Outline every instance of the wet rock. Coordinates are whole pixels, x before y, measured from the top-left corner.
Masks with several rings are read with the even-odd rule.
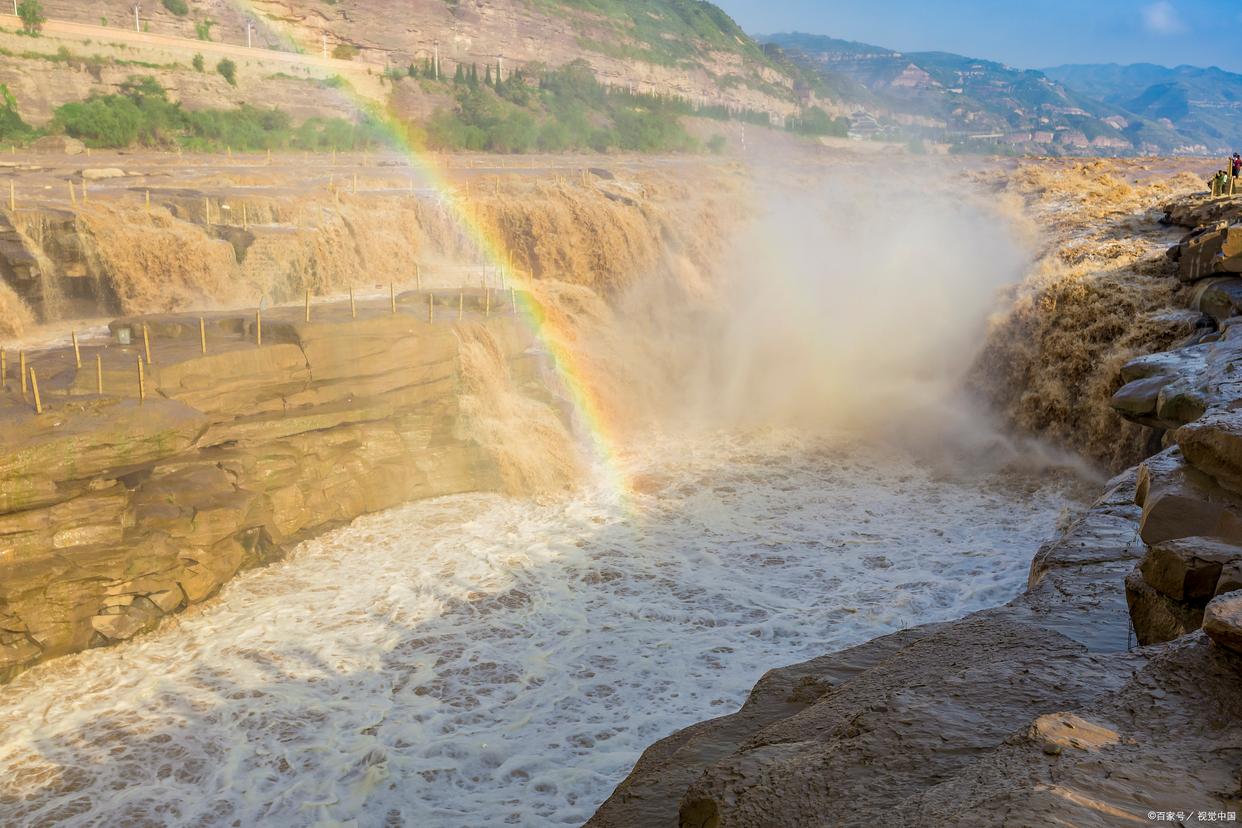
[[[1190,228],[1197,228],[1222,222],[1242,221],[1242,196],[1219,198],[1212,198],[1209,192],[1205,192],[1186,197],[1165,206],[1164,223]]]
[[[1140,468],[1136,500],[1143,508],[1139,534],[1146,544],[1154,545],[1168,540],[1200,536],[1222,539],[1230,543],[1242,543],[1242,498],[1219,486],[1211,477],[1186,463],[1177,447],[1173,447],[1145,461]]]
[[[1147,645],[1171,641],[1199,629],[1203,618],[1203,605],[1194,605],[1176,600],[1155,590],[1144,578],[1142,572],[1137,568],[1125,578],[1125,592],[1134,631],[1139,644]]]
[[[1213,478],[1224,487],[1236,492],[1242,492],[1242,410],[1219,410],[1211,412],[1198,420],[1181,427],[1175,432],[1174,437],[1187,461]]]
[[[1191,301],[1191,307],[1205,314],[1218,324],[1238,314],[1242,307],[1242,278],[1234,277],[1213,277],[1200,281],[1196,286]]]
[[[1215,597],[1208,605],[1204,615],[1203,629],[1213,642],[1222,647],[1242,655],[1242,590]]]
[[[1242,547],[1229,544],[1211,538],[1191,537],[1162,542],[1152,546],[1140,565],[1141,574],[1146,583],[1159,592],[1178,601],[1205,603],[1217,593],[1217,586],[1224,567],[1242,565]]]
[[[1115,410],[1131,419],[1147,422],[1153,422],[1160,393],[1172,380],[1169,376],[1157,375],[1128,382],[1112,396],[1110,403]]]

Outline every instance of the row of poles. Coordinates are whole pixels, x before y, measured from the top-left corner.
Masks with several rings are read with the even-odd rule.
[[[32,392],[36,414],[43,414],[43,407],[36,368],[28,363],[27,353],[23,350],[19,352],[19,373],[22,398],[27,400]],[[143,353],[137,356],[136,362],[139,404],[146,401],[146,369],[153,364],[149,326],[142,323]],[[0,389],[8,388],[8,352],[0,347]],[[97,352],[95,359],[97,395],[104,395],[102,355]],[[208,352],[205,317],[199,317],[200,352],[205,356]],[[255,310],[255,345],[262,347],[262,308]],[[82,356],[76,331],[71,331],[71,336],[76,368],[82,369]],[[492,315],[492,296],[494,289],[484,285],[484,314],[487,319]],[[398,311],[395,284],[390,283],[389,297],[391,314],[396,315]],[[457,318],[460,322],[464,318],[465,287],[459,289]],[[428,293],[427,322],[434,323],[435,294]],[[304,320],[309,323],[312,318],[311,291],[306,290]],[[357,319],[357,306],[353,286],[349,290],[351,319]],[[512,287],[508,289],[512,314],[517,315],[516,289]]]

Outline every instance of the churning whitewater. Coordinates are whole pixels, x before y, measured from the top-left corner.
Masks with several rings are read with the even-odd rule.
[[[601,484],[563,500],[539,502],[472,494],[417,503],[372,516],[300,546],[287,561],[236,578],[214,602],[139,640],[41,665],[2,689],[7,716],[0,723],[0,802],[9,825],[440,826],[580,824],[605,799],[647,745],[685,725],[735,710],[762,672],[911,625],[947,619],[1006,600],[1024,585],[1029,557],[1074,501],[1057,483],[992,475],[967,480],[931,470],[898,450],[844,435],[809,442],[784,431],[660,443],[627,461],[638,491],[622,505]]]

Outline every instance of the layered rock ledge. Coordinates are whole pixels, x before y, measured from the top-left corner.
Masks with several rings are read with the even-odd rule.
[[[263,312],[259,346],[254,312],[152,316],[114,321],[114,333],[126,328],[132,344],[84,345],[79,368],[72,347],[28,354],[39,384],[43,414],[34,411],[33,386],[22,395],[17,354],[9,352],[6,388],[0,393],[0,682],[44,659],[122,640],[157,626],[163,617],[206,600],[238,571],[280,558],[301,537],[416,498],[505,487],[498,455],[473,434],[463,408],[462,350],[479,343],[499,362],[492,383],[548,406],[551,419],[558,402],[543,383],[545,360],[533,345],[528,325],[514,315],[510,295],[453,292],[410,293],[390,302],[361,303],[354,318],[347,303],[316,305],[309,323],[299,307]],[[146,365],[142,329],[151,343],[152,362]],[[146,397],[138,400],[140,361]],[[436,302],[434,322],[428,322],[428,301]]]
[[[1213,225],[1192,233],[1176,248],[1176,277],[1195,284],[1194,301],[1204,317],[1195,334],[1180,348],[1125,365],[1113,406],[1122,416],[1152,429],[1161,452],[1110,482],[1107,491],[1061,538],[1039,550],[1032,563],[1027,591],[1008,604],[952,622],[910,629],[764,675],[738,713],[690,726],[652,745],[588,824],[600,828],[674,826],[689,828],[846,825],[1110,826],[1147,824],[1164,814],[1185,825],[1235,821],[1242,806],[1242,458],[1242,374],[1236,366],[1242,342],[1241,307],[1242,257],[1235,254],[1242,200],[1198,198],[1170,207],[1169,222]]]

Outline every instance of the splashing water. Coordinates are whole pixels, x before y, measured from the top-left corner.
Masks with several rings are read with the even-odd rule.
[[[182,616],[158,632],[116,648],[88,652],[38,667],[0,690],[0,810],[5,825],[440,826],[579,824],[591,815],[649,743],[695,721],[732,712],[764,670],[822,654],[904,626],[951,618],[1005,600],[1024,585],[1029,558],[1071,499],[1058,485],[992,477],[972,481],[940,478],[896,450],[842,435],[810,443],[782,431],[658,443],[628,463],[640,489],[631,512],[617,508],[604,485],[546,504],[475,494],[418,503],[376,515],[302,545],[286,562],[244,574],[203,610]]]

